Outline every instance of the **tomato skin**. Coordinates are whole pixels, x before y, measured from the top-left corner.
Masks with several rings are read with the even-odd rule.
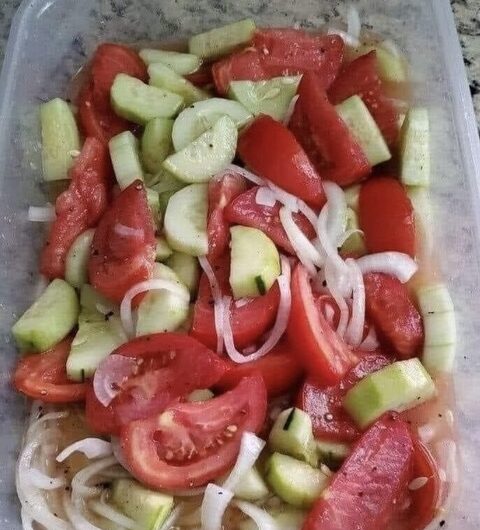
[[[138,179],[116,196],[111,205],[100,221],[94,235],[88,265],[88,270],[90,282],[98,291],[111,300],[121,302],[128,289],[137,283],[149,278],[153,269],[155,257],[155,230],[147,201],[145,187]],[[126,234],[119,231],[119,226],[133,230]]]
[[[277,185],[314,206],[321,207],[326,201],[321,179],[293,134],[283,125],[269,116],[263,115],[255,120],[240,136],[238,144],[238,152],[244,163],[261,176],[270,180]]]
[[[256,200],[256,196],[259,186],[256,186],[238,196],[225,208],[224,215],[227,220],[232,224],[238,224],[259,229],[263,232],[278,246],[290,254],[295,255],[294,250],[280,221],[279,214],[281,205],[277,202],[274,206],[268,206],[257,204]],[[315,236],[315,230],[311,224],[302,213],[293,213],[292,215],[295,222],[306,236],[312,240]]]
[[[95,226],[104,212],[107,206],[109,191],[109,181],[111,170],[109,155],[106,147],[94,138],[87,138],[80,154],[70,172],[71,181],[67,190],[60,194],[55,203],[56,218],[52,224],[48,238],[40,256],[40,272],[49,278],[63,278],[65,271],[65,264],[66,256],[71,245],[78,236],[87,229]]]
[[[364,280],[366,299],[366,308],[368,316],[372,320],[381,336],[395,351],[400,358],[405,359],[411,358],[419,352],[424,340],[422,317],[410,298],[407,287],[396,278],[382,273],[371,273],[364,276]]]
[[[207,86],[213,84],[212,65],[208,63],[206,64],[202,64],[198,70],[190,74],[184,76],[186,79],[196,86],[202,88]]]
[[[371,173],[371,167],[365,154],[360,146],[338,114],[333,105],[329,102],[322,85],[314,74],[304,74],[298,90],[299,97],[289,124],[290,128],[309,156],[322,178],[335,182],[341,186],[347,186],[365,178]]]
[[[269,77],[263,66],[263,56],[255,49],[248,49],[243,51],[233,54],[213,64],[212,69],[213,78],[217,92],[221,95],[226,95],[231,81],[238,80],[245,80],[258,81]]]
[[[267,398],[265,386],[260,376],[252,376],[244,379],[231,391],[203,403],[181,403],[168,408],[162,415],[130,423],[122,430],[121,439],[122,450],[132,474],[143,483],[155,489],[174,489],[200,486],[216,479],[229,470],[234,463],[239,450],[242,433],[246,431],[257,432],[262,428],[266,416]],[[233,426],[237,427],[235,432],[228,431],[226,427]]]
[[[237,364],[231,361],[227,361],[228,368],[225,374],[217,384],[216,387],[222,390],[226,390],[231,388],[238,384],[242,378],[250,376],[258,372],[262,375],[267,391],[269,397],[274,397],[282,394],[292,389],[299,380],[303,372],[302,368],[296,357],[295,353],[291,347],[285,342],[281,342],[265,356],[253,362],[242,364]]]
[[[356,361],[356,357],[350,349],[331,328],[323,315],[317,310],[307,272],[303,265],[298,264],[292,273],[291,292],[292,297],[290,318],[287,329],[287,335],[291,344],[295,349],[309,376],[319,383],[326,386],[335,384],[339,382]]]
[[[378,177],[370,180],[362,185],[359,196],[359,224],[364,233],[366,247],[370,253],[389,251],[396,251],[405,253],[413,257],[415,256],[415,227],[413,207],[403,185],[397,180],[391,177]]]
[[[49,403],[66,403],[84,401],[87,387],[87,383],[73,383],[68,380],[66,372],[66,363],[70,350],[71,340],[66,339],[51,349],[41,353],[31,354],[22,358],[18,363],[12,379],[13,384],[18,391],[33,399],[37,399]]]
[[[303,530],[367,530],[387,528],[394,515],[398,498],[406,489],[410,477],[413,454],[413,443],[407,425],[392,414],[387,414],[365,432],[332,480],[326,491],[315,504],[304,524]]]

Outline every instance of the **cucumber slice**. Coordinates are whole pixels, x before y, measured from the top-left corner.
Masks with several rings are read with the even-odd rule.
[[[150,188],[146,188],[147,201],[152,217],[155,227],[157,228],[161,225],[162,213],[160,209],[160,198],[158,192]]]
[[[180,151],[168,157],[163,163],[163,167],[181,180],[188,183],[205,182],[232,162],[235,156],[238,134],[234,122],[227,116],[223,116],[216,122],[214,126]]]
[[[73,164],[74,159],[73,154],[81,149],[79,134],[76,122],[70,107],[66,102],[59,98],[56,98],[40,106],[40,114],[42,141],[42,155],[43,177],[44,181],[51,181],[67,179],[69,170]]]
[[[182,189],[171,196],[165,211],[164,220],[164,228],[167,240],[172,249],[189,254],[193,256],[199,256],[206,255],[208,251],[207,220],[208,204],[208,186],[204,184],[193,184]]]
[[[183,98],[177,94],[148,85],[136,78],[123,74],[118,74],[115,79],[111,89],[111,100],[113,108],[118,115],[128,120],[141,125],[145,125],[149,121],[157,117],[166,118],[171,118],[179,111],[183,104]]]
[[[452,372],[455,356],[456,332],[455,316],[453,303],[447,288],[444,284],[435,284],[418,288],[416,293],[424,324],[425,339],[422,360],[425,367],[431,374],[436,374],[440,372]]]
[[[198,261],[196,257],[180,252],[175,252],[167,259],[166,263],[177,275],[182,283],[186,286],[190,293],[192,299],[197,292],[200,274]]]
[[[93,229],[88,229],[79,235],[72,244],[66,256],[65,269],[65,279],[74,287],[79,288],[84,284],[88,282],[88,277],[87,264],[90,253],[90,249],[95,230]]]
[[[366,248],[363,233],[359,229],[359,225],[357,213],[351,208],[347,208],[347,217],[346,230],[357,230],[353,233],[346,239],[341,248],[342,253],[353,254],[359,256],[366,254]]]
[[[165,265],[158,263],[154,265],[153,278],[163,279],[177,283],[185,292],[185,297],[181,297],[171,292],[165,290],[148,292],[138,306],[137,317],[136,335],[139,336],[163,332],[169,332],[177,330],[187,318],[189,313],[189,294],[187,289],[182,283],[174,271]]]
[[[367,376],[348,391],[344,399],[344,407],[361,428],[365,428],[387,411],[395,411],[400,412],[417,406],[433,397],[436,391],[434,382],[417,357],[407,360],[393,363],[378,371]]]
[[[391,154],[379,128],[366,106],[358,95],[354,95],[336,106],[337,112],[348,127],[350,131],[356,139],[364,152],[369,162],[373,166],[391,159]]]
[[[156,261],[162,262],[168,259],[173,253],[173,251],[168,244],[165,238],[162,236],[160,237],[156,237]]]
[[[243,500],[256,502],[264,498],[269,495],[269,490],[266,484],[257,468],[253,467],[244,475],[237,486],[234,491],[235,496]]]
[[[147,171],[154,174],[161,171],[162,163],[168,155],[173,150],[173,146],[171,136],[174,121],[166,118],[155,118],[147,123],[141,139],[141,153],[143,165]]]
[[[403,123],[400,135],[400,176],[401,180],[405,185],[416,186],[428,186],[430,179],[430,138],[428,109],[418,107],[409,109]]]
[[[400,55],[395,55],[391,52],[387,50],[380,45],[375,46],[365,45],[358,48],[359,55],[364,55],[374,50],[376,53],[379,75],[382,80],[388,82],[396,82],[398,83],[407,81],[406,60]]]
[[[170,91],[179,95],[184,99],[184,104],[187,106],[195,102],[207,99],[209,94],[198,88],[189,81],[175,72],[163,63],[157,63],[149,66],[148,73],[150,78],[149,83],[152,86]]]
[[[348,444],[316,440],[316,448],[321,462],[331,469],[336,470],[338,469],[345,458],[349,455],[351,450]]]
[[[361,188],[360,184],[355,184],[344,189],[345,199],[348,207],[357,212],[358,212],[359,197],[360,189]]]
[[[289,107],[291,100],[296,93],[302,76],[287,76],[285,77],[279,77],[261,81],[231,81],[229,91],[229,97],[238,101],[255,116],[262,114],[267,114],[279,121],[283,120]]]
[[[180,151],[200,136],[205,132],[213,127],[222,116],[229,116],[233,121],[238,129],[248,123],[252,118],[252,114],[243,107],[240,103],[221,98],[212,98],[207,100],[195,103],[181,112],[175,121],[172,132],[172,139],[175,150]]]
[[[256,27],[255,22],[250,19],[244,19],[194,36],[189,39],[189,52],[202,58],[209,59],[216,58],[220,56],[228,54],[239,46],[250,42],[253,37]]]
[[[85,284],[81,286],[80,295],[80,306],[84,315],[87,311],[92,315],[97,314],[98,320],[104,320],[106,315],[118,312],[118,309],[114,303],[99,293],[89,284]]]
[[[267,462],[266,471],[266,475],[267,481],[278,496],[286,502],[294,506],[301,508],[307,508],[311,506],[320,495],[327,485],[328,478],[322,471],[289,456],[278,453],[274,453]]]
[[[23,350],[42,352],[52,347],[65,338],[76,325],[79,311],[79,302],[74,288],[68,283],[61,279],[54,279],[42,294],[12,327],[12,333],[19,348]]]
[[[139,154],[138,141],[134,135],[129,131],[125,131],[113,137],[109,142],[109,149],[113,167],[117,181],[121,189],[125,189],[133,182],[138,179],[144,180],[144,176]]]
[[[214,397],[214,393],[208,389],[199,389],[192,392],[188,395],[187,400],[190,402],[200,402],[207,401],[213,398]]]
[[[291,456],[304,461],[313,466],[318,466],[318,456],[312,430],[312,422],[308,414],[297,408],[289,408],[281,413],[276,420],[270,433],[268,442],[271,449]]]
[[[197,55],[186,53],[182,53],[174,51],[170,51],[153,49],[143,49],[138,53],[147,66],[157,63],[162,63],[178,74],[183,76],[194,72],[200,68],[202,61]]]
[[[284,506],[281,511],[272,511],[271,515],[275,521],[277,530],[302,530],[307,514],[303,511]],[[251,518],[240,522],[238,526],[238,530],[259,530],[258,526]]]
[[[161,211],[165,214],[167,207],[171,197],[177,192],[175,191],[165,191],[165,192],[159,194],[160,200],[160,207]]]
[[[269,290],[281,272],[279,253],[274,243],[260,230],[253,228],[241,226],[230,227],[231,239],[231,265],[229,281],[235,298],[262,296]]]
[[[185,183],[178,179],[166,170],[161,168],[159,172],[154,176],[155,183],[151,187],[160,194],[167,191],[171,191],[176,192],[185,187]]]
[[[139,528],[146,530],[155,530],[161,527],[172,510],[174,503],[174,497],[147,489],[137,482],[129,479],[117,479],[112,483],[111,498],[112,503],[126,515],[132,519],[137,523]]]
[[[433,213],[428,188],[416,186],[407,188],[407,194],[412,203],[415,219],[415,227],[417,234],[417,240],[420,244],[424,252],[428,254],[432,251],[434,242],[432,235],[433,217]]]

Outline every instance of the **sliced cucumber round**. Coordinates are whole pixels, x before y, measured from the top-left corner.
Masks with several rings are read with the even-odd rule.
[[[172,51],[152,49],[142,49],[139,54],[143,61],[149,66],[152,64],[160,63],[164,64],[180,75],[186,75],[195,72],[200,67],[202,60],[197,55]]]
[[[166,261],[166,263],[178,276],[180,280],[187,288],[193,298],[197,291],[200,273],[198,260],[191,255],[180,252],[173,252]]]
[[[168,157],[163,163],[163,167],[181,180],[188,183],[205,182],[232,162],[235,156],[238,135],[235,123],[227,116],[223,116],[216,122],[214,126],[180,151]]]
[[[208,186],[205,184],[194,184],[186,187],[172,195],[169,200],[164,217],[164,227],[165,233],[168,243],[172,249],[194,256],[199,256],[206,255],[208,251],[207,222],[208,204]]]
[[[83,284],[88,283],[87,264],[90,252],[90,248],[93,238],[95,230],[93,229],[88,229],[79,235],[72,244],[66,256],[65,271],[65,278],[73,287],[80,288]]]
[[[253,116],[244,106],[237,102],[221,98],[212,98],[207,100],[197,102],[182,111],[175,121],[172,132],[172,139],[175,150],[179,151],[188,145],[209,129],[223,116],[229,116],[238,128],[242,127],[251,120]]]

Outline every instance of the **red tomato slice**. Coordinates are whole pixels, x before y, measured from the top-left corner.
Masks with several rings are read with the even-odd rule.
[[[111,168],[108,150],[104,145],[94,138],[87,138],[80,154],[70,172],[71,181],[67,190],[60,194],[56,201],[56,218],[51,227],[47,241],[42,251],[40,262],[40,272],[49,278],[63,278],[65,270],[65,261],[68,250],[78,235],[87,229],[95,226],[104,212],[107,206]]]
[[[395,416],[388,414],[374,424],[362,437],[354,447],[352,452],[335,475],[330,485],[313,507],[304,525],[302,530],[370,530],[387,528],[395,513],[397,500],[406,489],[410,476],[413,453],[413,445],[410,433],[406,424]]]
[[[213,84],[212,65],[207,63],[202,65],[198,70],[190,74],[184,76],[185,78],[196,86],[202,88],[207,86]]]
[[[253,376],[242,380],[236,388],[218,397],[202,403],[182,403],[171,406],[161,415],[130,423],[122,430],[121,445],[130,470],[134,476],[144,484],[155,489],[174,489],[200,486],[218,478],[232,467],[238,454],[242,435],[244,431],[259,432],[265,420],[267,404],[265,384],[260,376]]]
[[[306,269],[299,263],[293,273],[291,287],[292,300],[290,317],[288,325],[287,332],[290,342],[295,348],[309,376],[319,383],[326,386],[335,384],[340,381],[355,362],[356,358],[350,349],[332,329],[323,315],[317,310]]]
[[[365,355],[355,367],[351,369],[340,383],[326,388],[321,388],[312,379],[307,379],[299,392],[297,400],[297,406],[309,414],[312,421],[314,434],[318,439],[340,442],[351,442],[357,439],[361,433],[353,420],[343,407],[343,399],[348,390],[367,375],[381,369],[391,362],[386,356],[371,353]]]
[[[398,123],[398,113],[393,104],[385,95],[384,89],[378,74],[376,52],[372,51],[347,64],[342,70],[331,87],[328,94],[331,102],[335,105],[356,94],[360,96],[372,115],[380,129],[388,145],[393,146],[396,142],[399,130]]]
[[[397,251],[405,253],[415,257],[415,228],[413,207],[405,189],[399,181],[390,177],[381,177],[370,180],[361,186],[359,198],[359,222],[365,237],[365,243],[369,252]]]
[[[289,125],[298,140],[306,151],[322,178],[333,181],[342,186],[347,186],[368,176],[371,171],[371,167],[365,154],[360,146],[336,111],[334,107],[329,101],[321,83],[314,74],[304,74],[298,90],[299,98],[295,106],[295,110]]]
[[[153,268],[155,257],[155,230],[147,201],[145,189],[143,183],[137,180],[115,197],[110,207],[102,218],[95,232],[88,264],[90,282],[100,293],[114,301],[120,302],[128,289],[137,283],[149,278]]]
[[[253,298],[242,306],[232,305],[230,316],[233,335],[236,347],[243,348],[255,343],[273,325],[277,312],[280,296],[277,282],[265,295]],[[203,275],[200,280],[198,296],[195,304],[191,334],[210,348],[216,348],[217,337],[215,328],[214,317],[213,300],[207,276]],[[229,267],[230,259],[227,254],[212,265],[223,294],[231,295],[229,283]]]
[[[51,403],[65,403],[81,401],[85,399],[87,385],[83,383],[73,383],[68,380],[66,372],[66,363],[70,349],[71,340],[64,340],[51,349],[41,353],[28,355],[19,361],[13,377],[13,383],[16,389],[31,398]]]
[[[108,407],[104,407],[97,399],[91,386],[87,392],[86,407],[86,420],[94,431],[105,434],[118,434],[121,427],[134,420],[143,419],[162,411],[175,400],[185,397],[194,390],[201,388],[208,388],[217,383],[227,369],[227,364],[202,344],[187,335],[172,333],[160,333],[137,338],[119,347],[114,353],[138,359],[138,371],[121,385],[121,390]]]
[[[388,275],[380,273],[371,273],[364,276],[367,314],[380,334],[402,359],[413,357],[421,348],[424,338],[422,318],[409,296],[408,288],[397,279]]]
[[[231,224],[238,224],[251,227],[256,228],[264,232],[276,245],[281,247],[285,251],[293,255],[295,254],[294,250],[280,221],[279,214],[281,205],[277,202],[273,207],[257,204],[256,199],[256,195],[259,188],[260,187],[256,186],[236,197],[225,209],[224,216]],[[315,230],[311,224],[302,213],[293,213],[294,221],[309,239],[315,238]]]
[[[262,375],[267,391],[269,397],[278,396],[292,389],[300,379],[303,371],[301,366],[296,357],[295,353],[290,346],[285,341],[277,345],[270,353],[258,360],[249,363],[241,364],[237,364],[229,361],[227,371],[215,387],[223,390],[230,389],[239,383],[242,378],[250,376],[258,372]]]
[[[321,179],[312,165],[304,151],[291,132],[283,125],[269,116],[261,115],[240,136],[238,144],[238,152],[244,163],[261,176],[267,178],[285,190],[315,206],[321,207],[325,202],[325,196]]]
[[[235,198],[247,189],[247,183],[244,177],[233,172],[220,178],[214,178],[209,183],[209,204],[208,227],[207,226],[209,249],[207,257],[210,260],[214,260],[224,254],[228,247],[230,239],[229,224],[224,215],[224,210],[231,202]]]
[[[245,50],[231,55],[213,64],[212,69],[213,78],[217,92],[221,95],[225,95],[228,91],[230,82],[236,80],[245,80],[258,81],[269,77],[263,65],[263,57],[261,53],[254,49],[249,48]]]

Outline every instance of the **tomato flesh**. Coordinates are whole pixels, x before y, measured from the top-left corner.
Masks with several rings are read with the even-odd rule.
[[[229,470],[237,457],[243,431],[258,432],[263,425],[266,416],[267,400],[265,385],[261,376],[253,376],[244,379],[231,391],[205,402],[197,403],[180,403],[167,408],[163,414],[129,423],[121,432],[121,445],[130,470],[134,476],[144,484],[155,489],[173,489],[200,486],[216,479]]]

